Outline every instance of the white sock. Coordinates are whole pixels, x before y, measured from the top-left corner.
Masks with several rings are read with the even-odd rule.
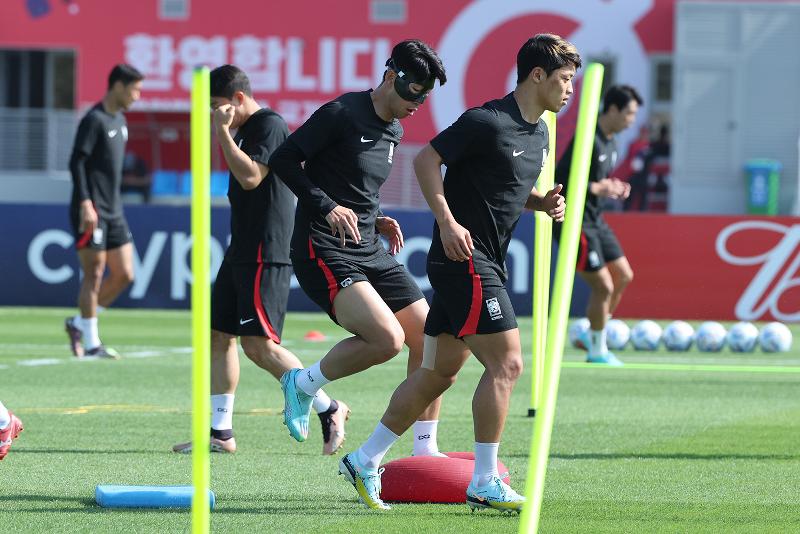
[[[475,461],[472,482],[474,486],[479,487],[488,484],[495,476],[499,477],[497,466],[497,460],[499,443],[483,443],[475,442]]]
[[[90,350],[98,347],[101,343],[99,336],[98,321],[97,317],[93,317],[89,318],[80,318],[79,327],[82,331],[83,343],[85,349]]]
[[[413,456],[432,456],[439,452],[437,438],[438,419],[428,421],[415,421],[413,425],[414,438],[413,447]]]
[[[302,370],[297,374],[296,381],[296,386],[309,395],[315,396],[318,391],[330,382],[322,373],[320,367],[320,361],[311,366]]]
[[[321,413],[325,412],[330,408],[331,404],[331,399],[321,388],[316,394],[312,402],[312,407],[316,413]]]
[[[379,422],[375,430],[364,444],[357,450],[358,460],[367,470],[377,470],[383,458],[390,448],[397,440],[399,436],[395,434],[383,424]]]
[[[225,430],[232,429],[232,420],[235,394],[218,394],[216,395],[211,395],[212,414],[211,415],[211,427],[215,430]]]
[[[10,423],[10,416],[8,411],[6,407],[0,401],[0,429],[6,428]]]
[[[599,330],[601,331],[590,330],[590,334],[591,342],[592,346],[590,352],[596,355],[602,355],[607,353],[608,349],[606,341],[606,334],[605,329]]]

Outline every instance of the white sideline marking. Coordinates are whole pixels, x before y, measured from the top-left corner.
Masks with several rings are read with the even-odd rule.
[[[28,366],[32,367],[49,365],[53,365],[62,363],[67,360],[62,359],[48,358],[38,359],[21,360],[17,362],[17,365]]]
[[[54,365],[71,362],[80,363],[92,362],[106,359],[104,358],[95,358],[91,357],[81,358],[77,358],[70,356],[62,358],[45,358],[20,360],[16,362],[17,366],[32,367]],[[139,358],[160,357],[181,354],[192,353],[192,347],[175,347],[155,350],[144,350],[124,353],[123,359],[128,358]],[[0,369],[7,369],[8,365],[1,365]],[[60,349],[64,347],[60,345],[56,346]]]

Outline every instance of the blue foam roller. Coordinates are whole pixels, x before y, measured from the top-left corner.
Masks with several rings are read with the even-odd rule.
[[[194,490],[193,486],[136,486],[114,485],[97,485],[95,495],[96,502],[102,507],[111,508],[190,508]],[[212,490],[208,490],[210,508],[213,509],[215,504],[215,496]]]

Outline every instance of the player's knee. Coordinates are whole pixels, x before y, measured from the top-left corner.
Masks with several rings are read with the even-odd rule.
[[[278,345],[270,340],[265,340],[261,338],[248,339],[247,337],[242,337],[241,342],[242,348],[246,356],[255,363],[274,361],[278,359]]]
[[[610,297],[614,290],[613,282],[610,280],[602,280],[593,287],[593,291],[597,294],[597,296],[603,299],[606,299]]]
[[[441,392],[443,392],[451,387],[456,381],[457,376],[457,372],[450,372],[447,370],[434,370],[433,374],[434,374],[437,385]]]
[[[383,363],[391,359],[399,353],[403,347],[405,339],[402,329],[398,328],[388,328],[371,343],[374,349],[376,364]]]
[[[129,270],[125,269],[120,275],[120,283],[126,286],[132,284],[135,278],[133,270]]]
[[[619,284],[621,287],[625,287],[633,281],[634,275],[633,271],[630,269],[623,272],[620,277]]]
[[[103,264],[94,265],[89,268],[84,270],[84,279],[87,283],[95,285],[99,285],[102,280],[105,268]]]
[[[523,362],[521,353],[517,352],[509,352],[497,360],[497,364],[490,370],[496,379],[513,383],[516,382],[521,375],[523,370]]]
[[[505,373],[508,378],[513,381],[516,382],[521,375],[523,371],[523,362],[521,354],[516,354],[512,357],[509,357],[508,361],[504,364],[505,369]]]

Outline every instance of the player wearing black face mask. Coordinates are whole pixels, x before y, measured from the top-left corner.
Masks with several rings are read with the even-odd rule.
[[[331,381],[351,375],[388,360],[397,354],[405,342],[410,351],[408,370],[412,371],[422,364],[423,324],[428,312],[427,302],[406,269],[391,256],[403,247],[403,237],[398,222],[382,215],[379,205],[379,190],[390,174],[394,151],[404,134],[399,120],[414,114],[437,80],[445,84],[446,78],[442,62],[430,47],[421,41],[409,40],[395,46],[380,85],[374,90],[345,94],[321,107],[276,150],[268,164],[298,197],[291,253],[294,271],[301,286],[307,295],[353,336],[340,342],[319,362],[307,368],[290,370],[282,379],[285,398],[285,422],[293,438],[299,441],[306,439],[311,400],[319,388]],[[439,455],[434,433],[440,403],[437,398],[421,416],[419,434],[426,439],[415,440],[415,454]],[[382,246],[380,234],[388,240],[390,251]]]

